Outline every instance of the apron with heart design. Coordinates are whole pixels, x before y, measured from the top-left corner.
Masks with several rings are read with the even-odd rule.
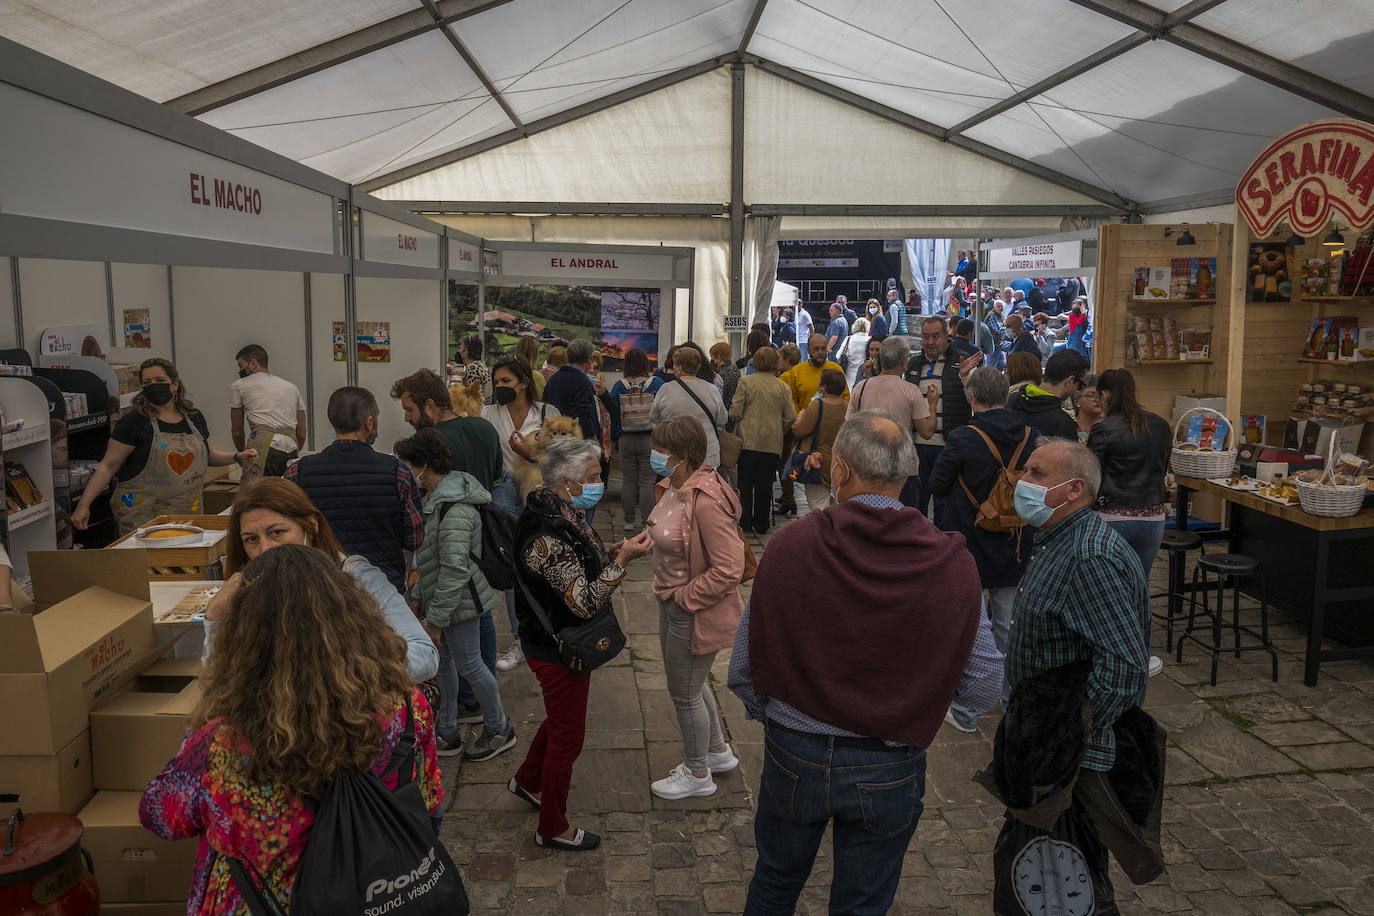
[[[198,514],[200,507],[200,498],[208,464],[208,445],[188,419],[191,432],[168,432],[163,430],[156,418],[150,418],[153,434],[148,460],[143,471],[129,480],[117,484],[111,505],[122,537],[161,515],[183,515]]]

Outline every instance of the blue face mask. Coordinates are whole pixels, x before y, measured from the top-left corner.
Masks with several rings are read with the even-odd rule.
[[[604,484],[600,482],[582,483],[582,492],[572,499],[572,505],[576,508],[587,511],[597,505],[604,493]]]
[[[1045,501],[1048,492],[1071,481],[1076,478],[1071,478],[1051,487],[1046,487],[1023,480],[1017,482],[1014,492],[1014,505],[1018,516],[1029,525],[1036,527],[1043,526],[1063,504],[1055,507],[1048,507]]]
[[[669,467],[667,463],[668,459],[667,454],[657,450],[652,450],[650,454],[650,464],[653,471],[658,475],[664,477],[672,476],[678,466]]]

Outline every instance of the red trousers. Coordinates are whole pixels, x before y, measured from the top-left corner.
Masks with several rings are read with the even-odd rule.
[[[564,665],[526,658],[540,685],[547,715],[530,744],[525,760],[515,775],[516,782],[528,791],[540,793],[541,803],[538,833],[545,837],[556,837],[569,829],[566,812],[573,766],[583,747],[590,680],[590,673],[575,673]]]

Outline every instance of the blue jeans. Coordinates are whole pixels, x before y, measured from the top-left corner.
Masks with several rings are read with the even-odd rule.
[[[915,444],[918,460],[918,468],[919,490],[915,507],[925,514],[932,499],[930,483],[935,465],[943,451],[943,446]],[[933,523],[943,530],[944,498],[934,497],[934,512]]]
[[[1155,519],[1105,520],[1117,534],[1121,536],[1138,556],[1146,579],[1147,587],[1152,566],[1160,547],[1165,523],[1164,516]]]
[[[495,731],[503,731],[508,723],[502,707],[495,675],[482,661],[480,649],[481,619],[491,620],[489,613],[470,620],[451,624],[443,630],[437,679],[440,692],[440,705],[437,730],[441,736],[450,736],[458,730],[458,678],[460,674],[470,683],[482,712],[485,725]]]
[[[1012,623],[1014,600],[1019,587],[1012,586],[1001,588],[987,589],[985,593],[987,610],[994,643],[997,649],[1005,658],[1009,645],[1009,636]],[[976,727],[979,716],[991,710],[976,709],[956,701],[951,703],[950,712],[954,719],[962,726],[971,728]],[[1002,694],[1003,708],[1007,705],[1009,690],[1004,677]]]
[[[480,616],[480,654],[483,665],[494,674],[497,651],[494,621],[490,613]],[[458,698],[461,705],[469,707],[479,704],[471,685],[463,676],[458,677]],[[440,650],[442,666],[442,657],[445,650],[441,645]]]
[[[497,485],[492,489],[492,504],[505,510],[518,517],[522,508],[518,496],[518,488],[514,479],[510,473],[503,470],[501,477]],[[515,597],[513,589],[504,592],[510,630],[513,636],[518,636],[519,626],[515,611]]]
[[[827,825],[833,821],[833,875],[830,898],[831,914],[884,914],[890,909],[901,874],[904,856],[919,821],[925,787],[926,753],[921,748],[862,748],[835,744],[840,739],[800,735],[769,724],[765,731],[765,754],[755,822],[757,861],[744,912],[746,916],[791,915],[808,876]]]

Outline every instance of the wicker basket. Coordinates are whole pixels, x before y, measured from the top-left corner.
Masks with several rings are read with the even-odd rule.
[[[1368,490],[1365,484],[1334,485],[1314,484],[1295,479],[1293,483],[1298,492],[1301,509],[1308,514],[1326,517],[1348,517],[1357,514],[1361,509]],[[1333,468],[1337,451],[1337,436],[1331,435],[1328,458],[1324,474]]]
[[[1171,454],[1171,465],[1174,475],[1203,479],[1210,479],[1229,476],[1233,471],[1238,453],[1236,448],[1229,447],[1233,432],[1230,422],[1220,413],[1209,408],[1200,407],[1187,410],[1176,421],[1174,435],[1175,444]],[[1226,423],[1226,434],[1221,449],[1213,451],[1182,450],[1178,446],[1181,425],[1194,413],[1212,414]]]

